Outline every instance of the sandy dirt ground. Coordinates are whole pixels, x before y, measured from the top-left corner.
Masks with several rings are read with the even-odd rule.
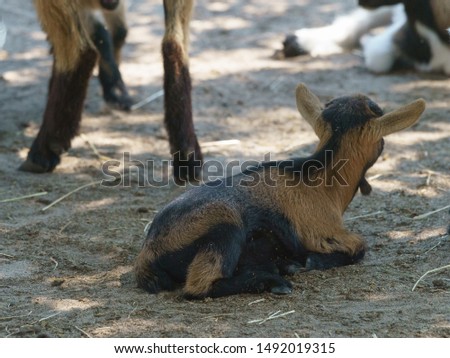
[[[427,271],[450,264],[449,213],[444,210],[418,220],[412,218],[448,206],[450,195],[450,80],[442,75],[402,71],[387,75],[373,75],[366,70],[359,52],[319,58],[304,57],[277,61],[271,57],[287,33],[299,27],[325,25],[337,14],[353,7],[354,1],[286,0],[271,2],[264,0],[198,1],[192,24],[191,70],[194,88],[193,97],[196,129],[206,157],[224,162],[249,159],[262,160],[267,152],[277,159],[311,153],[316,143],[315,135],[296,110],[293,92],[298,82],[303,81],[325,101],[339,95],[361,92],[368,95],[388,111],[422,96],[428,101],[428,107],[420,122],[413,128],[386,138],[385,152],[368,174],[374,192],[368,197],[356,196],[345,215],[347,228],[363,235],[368,245],[367,257],[358,265],[325,271],[315,271],[293,275],[294,293],[282,297],[269,294],[244,295],[187,302],[176,293],[148,294],[136,288],[132,272],[133,263],[142,243],[144,227],[161,207],[185,190],[171,185],[160,188],[141,187],[133,175],[128,186],[107,187],[96,184],[84,188],[44,211],[47,205],[73,190],[102,179],[101,163],[92,146],[103,156],[119,160],[128,152],[133,160],[153,160],[161,167],[161,161],[169,159],[167,136],[162,124],[164,101],[160,98],[133,113],[122,113],[104,107],[97,78],[91,80],[80,135],[53,174],[37,175],[19,172],[17,168],[24,159],[41,122],[51,64],[47,43],[37,21],[30,1],[1,0],[0,12],[10,31],[0,57],[0,337],[393,337],[450,337],[450,270],[445,270],[426,276],[412,292],[413,285]],[[162,89],[160,43],[163,32],[163,10],[159,0],[129,0],[130,32],[121,68],[134,99],[140,100]],[[43,195],[15,201],[4,200],[37,193]],[[260,322],[275,312],[286,316]]]

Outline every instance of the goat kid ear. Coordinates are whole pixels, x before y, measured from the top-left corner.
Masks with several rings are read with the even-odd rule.
[[[305,84],[301,83],[296,87],[296,97],[297,107],[299,111],[302,116],[311,126],[317,133],[316,124],[317,126],[317,121],[320,116],[322,112],[322,105],[318,97],[314,94],[307,88]]]
[[[418,121],[422,113],[424,112],[426,104],[425,100],[421,99],[417,99],[417,100],[411,103],[391,112],[384,115],[374,120],[376,124],[379,137],[381,138],[387,135],[394,133],[412,126]]]

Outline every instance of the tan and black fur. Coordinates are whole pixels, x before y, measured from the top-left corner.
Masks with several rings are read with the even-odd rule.
[[[296,91],[298,110],[314,129],[320,140],[316,152],[309,157],[275,162],[264,162],[239,174],[191,189],[169,204],[155,216],[136,262],[135,271],[138,286],[152,293],[180,288],[188,298],[214,297],[249,292],[269,291],[279,294],[290,293],[292,285],[280,275],[292,273],[301,266],[307,269],[322,269],[355,263],[364,257],[365,245],[361,236],[344,229],[342,216],[359,187],[367,195],[371,189],[364,177],[367,169],[373,165],[382,152],[384,136],[415,124],[426,106],[422,99],[385,115],[376,104],[363,95],[342,97],[332,100],[323,108],[318,98],[303,85],[299,85]],[[327,163],[326,156],[332,154],[336,164],[342,159],[348,161],[341,168]],[[336,180],[333,170],[339,170],[343,180]]]

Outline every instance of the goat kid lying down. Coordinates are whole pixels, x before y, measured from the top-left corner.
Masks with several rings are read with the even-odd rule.
[[[417,122],[425,107],[425,101],[420,99],[385,115],[379,107],[364,95],[340,97],[331,101],[323,108],[318,98],[301,83],[296,90],[297,107],[304,119],[312,126],[320,141],[314,154],[309,157],[274,162],[264,162],[239,174],[192,188],[170,203],[157,214],[148,231],[141,251],[137,258],[135,272],[138,286],[151,293],[182,288],[185,298],[216,297],[235,294],[268,291],[277,294],[291,293],[292,284],[281,276],[293,273],[303,266],[306,270],[323,269],[356,263],[364,257],[365,245],[362,237],[344,229],[342,216],[359,187],[363,194],[370,194],[371,188],[365,178],[365,173],[376,161],[383,149],[383,137],[411,126]]]
[[[288,35],[283,43],[283,55],[289,57],[310,53],[313,56],[322,56],[349,51],[361,45],[366,66],[371,71],[377,73],[389,72],[398,66],[412,66],[421,71],[443,72],[450,76],[450,35],[449,31],[450,23],[450,0],[359,0],[359,5],[366,8],[359,8],[348,14],[339,17],[329,26],[299,29],[292,35]],[[382,26],[387,26],[381,33],[373,35],[369,31]]]

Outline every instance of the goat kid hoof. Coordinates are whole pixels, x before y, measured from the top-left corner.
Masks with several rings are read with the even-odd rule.
[[[292,288],[285,286],[279,286],[271,288],[270,292],[277,295],[284,295],[291,294],[292,292]]]
[[[284,268],[285,274],[289,275],[293,275],[297,273],[299,273],[305,271],[305,269],[303,266],[294,264],[292,264],[285,267]]]
[[[173,165],[173,172],[174,180],[177,185],[183,186],[189,183],[195,184],[200,183],[202,176],[202,164],[203,162],[201,153],[199,154],[192,153],[186,157],[188,159],[181,159],[181,153],[174,154]]]

